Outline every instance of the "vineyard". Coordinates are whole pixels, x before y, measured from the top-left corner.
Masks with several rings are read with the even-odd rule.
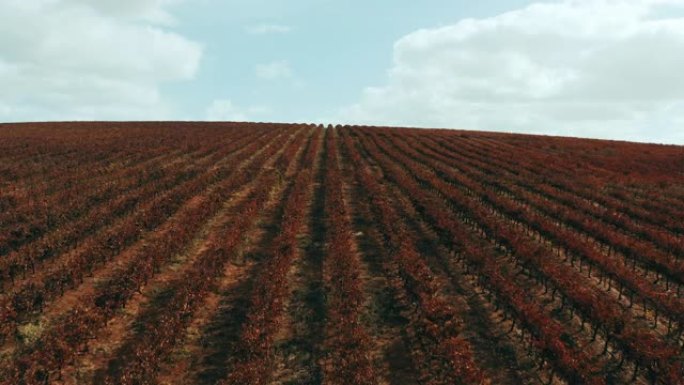
[[[85,384],[316,385],[625,384],[684,385],[684,147],[579,139],[450,130],[256,123],[83,123],[0,124],[0,385]]]

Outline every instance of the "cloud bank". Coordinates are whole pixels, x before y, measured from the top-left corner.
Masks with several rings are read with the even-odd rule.
[[[257,25],[251,26],[246,29],[247,33],[254,35],[282,34],[288,33],[292,31],[292,29],[290,26],[278,24],[259,24]]]
[[[289,79],[293,77],[293,72],[291,67],[289,63],[285,60],[279,60],[268,63],[261,64],[255,65],[255,75],[258,79],[265,80],[270,80]]]
[[[0,113],[0,121],[96,119],[162,119],[173,115],[159,88],[165,83],[192,79],[197,71],[202,53],[201,45],[167,29],[176,22],[166,9],[173,0],[5,0],[0,3]]]
[[[354,123],[407,125],[554,134],[678,143],[684,143],[684,16],[684,4],[683,0],[566,0],[553,3],[536,3],[522,9],[483,19],[465,19],[453,25],[416,31],[398,40],[394,45],[393,62],[385,85],[365,89],[359,102],[343,109],[340,116]]]
[[[228,99],[216,99],[207,108],[205,112],[205,120],[210,121],[253,121],[257,120],[269,111],[267,108],[260,106],[239,106]]]

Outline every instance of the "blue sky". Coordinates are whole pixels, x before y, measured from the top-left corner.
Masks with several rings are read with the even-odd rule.
[[[179,96],[179,106],[191,114],[216,99],[227,99],[242,106],[257,106],[270,110],[261,116],[277,120],[319,120],[335,117],[340,106],[355,102],[364,87],[382,82],[392,63],[392,44],[407,33],[421,28],[447,25],[463,18],[495,14],[530,3],[526,1],[483,2],[436,0],[421,2],[404,0],[358,1],[331,1],[327,0],[277,1],[270,0],[234,1],[206,0],[197,2],[187,2],[175,8],[176,13],[182,16],[182,23],[178,29],[184,35],[203,43],[205,49],[202,66],[195,81],[170,85],[169,90]],[[291,73],[269,79],[259,78],[255,68],[274,63],[285,64]]]
[[[85,120],[230,120],[345,123],[452,128],[563,135],[684,144],[684,0],[558,0],[540,1],[506,0],[491,1],[437,0],[416,1],[250,0],[0,0],[0,121]]]

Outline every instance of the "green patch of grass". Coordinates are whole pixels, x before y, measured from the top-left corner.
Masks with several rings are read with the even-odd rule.
[[[17,327],[17,331],[19,338],[23,343],[27,344],[31,344],[36,342],[40,337],[43,334],[44,328],[40,323],[28,323]]]

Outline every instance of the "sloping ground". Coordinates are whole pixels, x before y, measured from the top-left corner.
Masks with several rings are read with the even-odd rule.
[[[128,122],[0,124],[0,384],[644,384],[682,384],[684,376],[684,147],[450,130],[281,124]]]

